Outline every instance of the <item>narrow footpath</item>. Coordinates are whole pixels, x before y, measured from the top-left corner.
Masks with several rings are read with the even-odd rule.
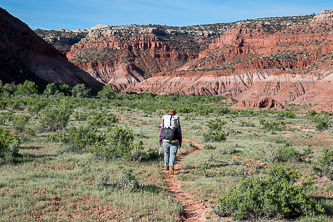
[[[186,142],[191,141],[198,149],[184,155],[182,155],[176,158],[175,167],[174,165],[175,171],[175,175],[169,175],[169,172],[165,172],[165,180],[167,184],[168,190],[182,205],[184,209],[184,216],[183,221],[187,222],[198,221],[207,221],[206,216],[210,215],[211,209],[208,203],[203,200],[199,201],[194,201],[194,197],[190,193],[185,190],[181,189],[181,182],[183,181],[177,179],[177,175],[180,173],[181,165],[185,158],[190,155],[194,155],[200,152],[202,145],[192,140],[184,139],[182,140]]]

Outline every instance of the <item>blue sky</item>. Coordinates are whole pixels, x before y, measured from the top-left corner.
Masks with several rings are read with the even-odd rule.
[[[221,23],[232,22],[242,20],[269,17],[297,15],[305,15],[319,12],[333,8],[333,0],[319,0],[315,1],[311,0],[264,0],[227,0],[229,1],[221,0],[1,0],[0,5],[4,9],[27,24],[33,29],[39,28],[46,29],[58,29],[63,28],[71,30],[78,28],[82,29],[92,27],[98,24],[114,25],[145,24],[155,24],[175,26],[182,26],[202,24]]]

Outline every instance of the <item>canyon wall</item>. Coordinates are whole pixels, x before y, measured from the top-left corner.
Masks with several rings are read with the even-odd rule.
[[[103,86],[87,73],[68,61],[64,54],[63,54],[42,39],[25,24],[18,19],[9,14],[6,10],[0,8],[0,29],[2,30],[0,34],[0,52],[2,56],[0,58],[0,78],[3,82],[16,83],[20,83],[26,80],[34,81],[38,84],[46,84],[58,81],[71,85],[75,85],[79,83],[83,83],[92,88],[99,89]]]

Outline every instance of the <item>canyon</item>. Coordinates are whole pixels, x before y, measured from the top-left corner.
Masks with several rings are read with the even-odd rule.
[[[176,31],[161,26],[153,27],[131,26],[123,27],[121,32],[105,26],[101,29],[90,30],[85,38],[73,45],[67,55],[68,59],[82,69],[86,71],[103,84],[110,84],[120,91],[125,92],[164,94],[174,93],[193,95],[220,95],[238,100],[241,105],[234,107],[255,107],[259,98],[270,99],[278,104],[309,104],[318,111],[331,111],[332,107],[328,101],[332,101],[330,90],[330,78],[332,72],[333,32],[333,11],[328,10],[312,16],[280,18],[270,18],[235,22],[227,26],[223,24],[205,27],[206,32],[191,32],[195,27],[180,28]]]
[[[277,108],[281,108],[288,104],[306,105],[318,111],[332,111],[333,107],[332,87],[333,53],[333,10],[324,11],[315,15],[263,18],[236,22],[178,27],[155,25],[138,25],[116,26],[100,25],[82,30],[44,30],[38,29],[34,32],[18,20],[2,9],[0,27],[7,29],[11,23],[11,34],[2,34],[0,38],[7,39],[0,44],[0,48],[7,57],[2,58],[1,79],[8,82],[20,79],[28,79],[40,83],[53,82],[58,79],[73,85],[83,83],[95,88],[105,85],[111,85],[120,92],[126,92],[164,94],[175,93],[193,95],[221,95],[239,103],[235,108],[259,107],[264,104]],[[17,39],[10,42],[11,37],[17,35]],[[25,45],[16,44],[22,41]],[[18,23],[13,25],[12,21]]]

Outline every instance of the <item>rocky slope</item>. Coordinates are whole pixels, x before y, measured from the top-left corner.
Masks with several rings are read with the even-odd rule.
[[[171,92],[177,92],[181,94],[212,95],[222,95],[239,100],[239,107],[261,104],[260,100],[268,98],[273,104],[288,104],[292,103],[303,104],[317,104],[313,109],[322,110],[331,110],[333,102],[330,84],[333,67],[333,10],[328,10],[317,15],[268,18],[243,21],[226,24],[217,24],[180,27],[173,27],[154,25],[140,26],[136,25],[124,26],[111,26],[101,25],[85,30],[36,31],[52,44],[57,45],[52,39],[58,38],[61,43],[61,37],[68,36],[71,41],[64,39],[65,49],[60,47],[70,61],[87,72],[102,84],[112,84],[120,91],[127,92],[167,94]]]
[[[308,25],[292,25],[283,30],[272,33],[262,24],[256,25],[244,23],[238,23],[237,27],[229,30],[219,38],[213,40],[206,49],[199,53],[198,57],[188,62],[176,71],[158,74],[144,82],[129,85],[125,92],[151,92],[163,94],[175,91],[184,94],[213,95],[222,95],[235,98],[242,104],[253,104],[253,98],[269,97],[284,104],[292,103],[303,104],[318,104],[314,109],[321,110],[332,110],[333,98],[329,87],[333,66],[333,43],[333,22],[332,17],[333,11],[325,11],[316,16]],[[330,101],[328,105],[324,102]]]
[[[191,62],[203,56],[202,52],[209,48],[212,40],[239,26],[239,22],[223,24],[200,25],[184,27],[173,27],[154,25],[141,26],[135,25],[113,27],[115,26],[102,26],[89,29],[87,36],[73,46],[67,56],[72,62],[88,72],[98,80],[105,84],[111,84],[120,90],[124,90],[130,84],[136,84],[161,73],[166,72],[170,73],[189,69],[196,70],[202,68]],[[296,24],[300,25],[309,23],[314,16],[299,16],[295,17],[269,18],[245,21],[245,23],[254,26],[264,24],[269,33],[273,33],[292,25]],[[88,30],[74,30],[76,32]],[[213,89],[212,93],[216,95],[213,91],[220,91]],[[200,92],[203,90],[195,90]]]
[[[88,87],[95,88],[100,88],[101,84],[84,71],[68,61],[66,57],[52,46],[42,39],[25,24],[18,19],[9,14],[6,10],[0,8],[0,55],[0,79],[5,82],[11,82],[20,83],[26,80],[34,81],[39,84],[45,84],[49,82],[61,81],[68,84],[73,85],[80,83],[85,83]]]

